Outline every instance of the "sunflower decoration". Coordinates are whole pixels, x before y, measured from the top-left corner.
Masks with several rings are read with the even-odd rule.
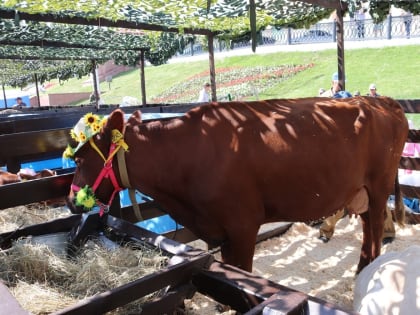
[[[66,149],[63,154],[63,158],[72,158],[79,148],[92,137],[101,131],[101,130],[105,125],[107,120],[105,117],[95,114],[91,113],[87,113],[81,118],[75,126],[70,132],[70,137],[78,143],[77,147],[73,148],[69,146]]]
[[[79,206],[83,206],[84,210],[89,211],[96,205],[96,198],[92,189],[92,188],[87,185],[83,188],[82,188],[77,192],[76,197],[76,205]]]

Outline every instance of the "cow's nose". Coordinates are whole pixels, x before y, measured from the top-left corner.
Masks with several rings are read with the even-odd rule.
[[[67,196],[66,198],[66,202],[67,206],[71,212],[75,214],[79,214],[83,212],[83,211],[82,207],[80,207],[76,206],[75,202],[75,198],[72,196]]]

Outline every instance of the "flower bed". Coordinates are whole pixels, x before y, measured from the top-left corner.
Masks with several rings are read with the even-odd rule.
[[[216,78],[217,92],[219,100],[227,99],[229,94],[233,99],[238,100],[255,95],[279,83],[292,77],[298,73],[314,66],[313,64],[307,64],[305,65],[285,65],[269,67],[268,66],[254,67],[237,67],[221,68],[216,70]],[[205,71],[191,77],[187,80],[172,87],[152,100],[152,103],[185,103],[196,102],[198,92],[201,88],[204,82],[209,81],[209,71]]]

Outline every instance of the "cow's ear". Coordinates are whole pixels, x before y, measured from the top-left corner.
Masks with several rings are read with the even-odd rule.
[[[128,124],[132,125],[133,126],[137,125],[142,123],[142,115],[140,110],[136,110],[130,117],[128,120]]]
[[[108,118],[105,127],[105,129],[112,130],[116,129],[120,131],[122,134],[124,131],[124,112],[119,109],[117,109],[113,111]]]

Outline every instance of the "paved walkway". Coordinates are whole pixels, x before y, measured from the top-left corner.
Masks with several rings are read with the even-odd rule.
[[[337,43],[332,42],[330,43],[317,43],[305,44],[283,45],[268,45],[258,46],[256,50],[256,54],[260,54],[280,52],[311,51],[317,51],[331,49],[337,49]],[[372,48],[378,48],[395,46],[416,45],[420,45],[420,38],[409,38],[411,39],[401,38],[402,39],[382,40],[374,40],[352,41],[345,41],[344,46],[345,50],[353,49]],[[253,54],[250,45],[249,47],[237,48],[231,50],[219,52],[220,51],[215,51],[215,59],[222,58],[229,56],[236,56],[249,55]],[[168,63],[187,62],[202,60],[207,60],[209,55],[205,52],[200,54],[192,56],[187,56],[175,57],[169,60]]]

